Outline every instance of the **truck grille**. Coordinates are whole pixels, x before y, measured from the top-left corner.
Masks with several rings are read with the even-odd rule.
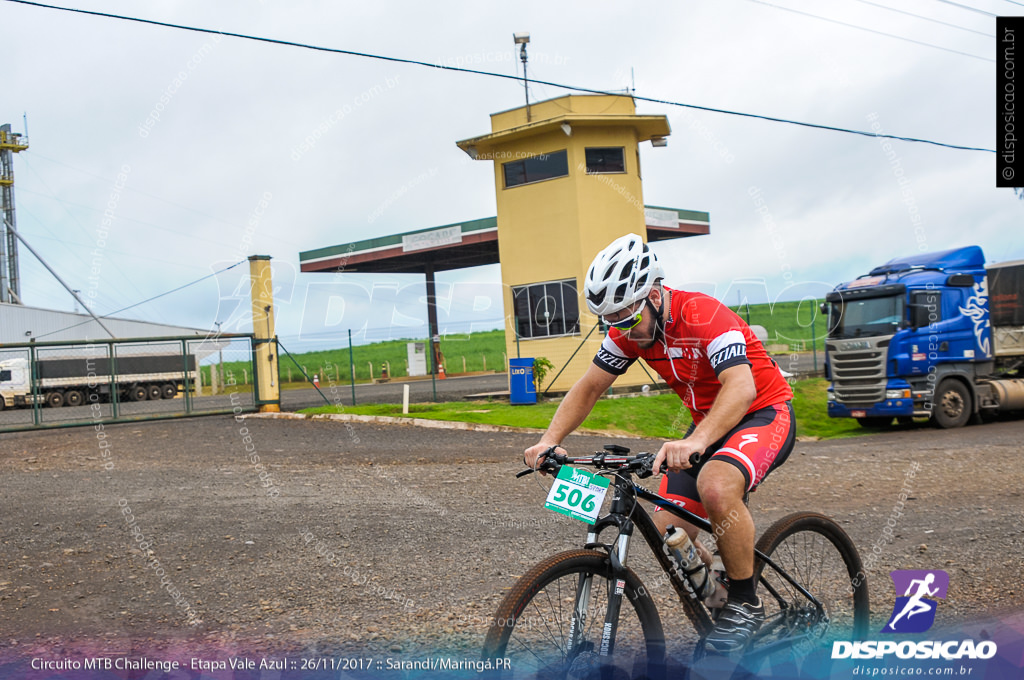
[[[838,402],[852,405],[859,404],[868,405],[884,401],[886,385],[885,358],[889,338],[869,340],[871,346],[866,349],[862,348],[847,350],[836,349],[837,344],[840,348],[843,343],[829,344],[829,349],[834,393]]]

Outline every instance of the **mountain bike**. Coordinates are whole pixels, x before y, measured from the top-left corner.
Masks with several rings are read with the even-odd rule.
[[[615,444],[593,455],[573,458],[549,450],[538,470],[559,474],[566,465],[575,477],[584,466],[597,469],[592,477],[606,479],[612,499],[608,513],[602,516],[587,506],[587,487],[574,486],[576,504],[597,518],[588,527],[584,548],[551,555],[531,568],[515,583],[498,608],[484,641],[484,659],[502,659],[504,670],[495,674],[503,678],[537,677],[550,678],[664,677],[669,664],[665,633],[652,594],[626,562],[634,529],[639,529],[699,638],[689,663],[691,677],[718,677],[722,668],[791,678],[811,670],[800,666],[813,650],[825,659],[834,639],[862,639],[867,631],[869,612],[868,590],[859,555],[847,533],[835,521],[815,512],[795,512],[773,523],[756,542],[754,575],[767,617],[740,659],[720,657],[705,651],[703,641],[720,610],[707,605],[695,592],[694,584],[664,542],[648,510],[638,501],[645,500],[713,535],[711,522],[638,485],[633,479],[651,477],[654,454],[628,455],[629,449]],[[570,496],[568,483],[555,495]],[[615,529],[609,540],[602,540],[602,532]],[[728,574],[720,573],[718,581],[727,586]],[[535,471],[529,469],[516,474],[520,477]]]

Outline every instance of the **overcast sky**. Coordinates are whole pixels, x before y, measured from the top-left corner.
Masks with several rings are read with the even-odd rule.
[[[379,329],[372,337],[425,335],[421,277],[298,274],[299,251],[495,215],[492,164],[468,159],[454,141],[489,132],[489,113],[522,105],[522,86],[512,81],[31,7],[0,0],[5,74],[0,119],[22,133],[26,111],[31,148],[15,157],[18,226],[35,247],[102,315],[176,288],[255,253],[273,256],[278,294],[278,332],[286,342],[339,344],[348,327]],[[634,84],[638,96],[992,149],[995,145],[995,19],[987,14],[1023,14],[1024,6],[1004,0],[962,0],[978,12],[934,0],[834,0],[830,2],[729,0],[624,3],[578,2],[460,3],[80,0],[67,6],[336,48],[517,74],[512,32],[529,31],[530,77],[598,89],[621,90]],[[1024,258],[1024,204],[1008,189],[995,189],[995,154],[863,137],[639,101],[638,113],[668,115],[673,131],[666,148],[641,147],[645,203],[710,212],[711,235],[655,246],[666,265],[668,284],[711,292],[733,305],[741,294],[756,302],[818,294],[895,256],[979,244],[990,261]],[[246,265],[121,315],[203,328],[234,324]],[[499,326],[502,316],[497,265],[441,275],[439,282],[456,285],[451,330]],[[25,304],[71,311],[74,301],[23,248],[22,287]],[[566,91],[533,84],[533,101],[564,95]],[[333,285],[350,303],[327,305]],[[882,9],[885,4],[935,21]]]

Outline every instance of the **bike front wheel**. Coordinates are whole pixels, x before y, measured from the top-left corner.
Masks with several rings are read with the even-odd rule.
[[[587,550],[575,550],[556,554],[538,563],[519,579],[498,608],[485,640],[484,658],[493,660],[498,670],[494,675],[503,678],[611,678],[661,677],[664,671],[665,643],[661,622],[650,593],[631,569],[615,577],[607,554]],[[606,635],[608,605],[616,591],[623,595],[613,642],[610,649]]]

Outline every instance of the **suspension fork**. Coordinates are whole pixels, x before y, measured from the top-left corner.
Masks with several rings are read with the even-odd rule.
[[[634,526],[629,517],[632,501],[616,482],[609,514],[602,518],[588,530],[586,548],[603,547],[607,549],[612,567],[612,579],[608,582],[607,605],[598,653],[602,656],[611,656],[614,652],[614,646],[622,600],[626,585],[625,576],[629,545]],[[585,627],[593,582],[593,576],[581,574],[578,585],[570,631],[568,651],[572,657],[579,651]],[[619,532],[614,545],[600,544],[597,537],[603,529],[613,525],[618,527]]]

